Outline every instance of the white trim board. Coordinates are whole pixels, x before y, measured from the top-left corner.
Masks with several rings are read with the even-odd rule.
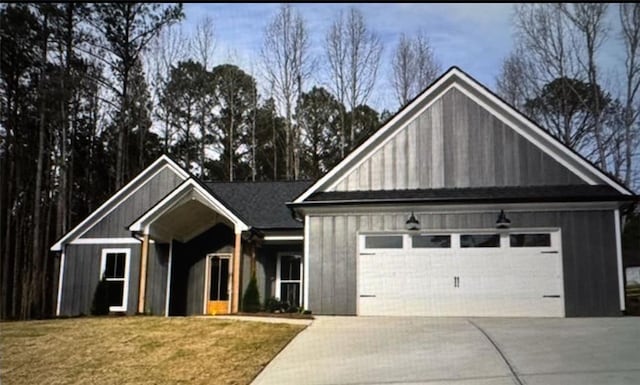
[[[184,170],[167,156],[163,155],[154,162],[123,187],[121,188],[97,209],[95,210],[79,224],[69,231],[50,248],[51,251],[61,251],[63,243],[68,243],[69,239],[75,240],[83,235],[92,227],[114,210],[121,203],[137,191],[156,175],[167,167],[179,176],[183,180],[188,179],[188,173]]]
[[[64,273],[65,263],[65,251],[63,250],[61,254],[60,266],[59,266],[58,289],[57,297],[56,312],[56,316],[60,316],[61,310],[62,290]]]
[[[620,310],[622,311],[626,310],[626,305],[625,300],[626,296],[624,284],[623,267],[623,262],[621,242],[622,238],[621,231],[621,225],[620,210],[616,209],[614,212],[614,220],[616,243],[617,270],[620,301]]]
[[[73,240],[69,244],[77,245],[88,244],[86,245],[101,244],[140,244],[141,241],[139,239],[131,237],[132,238],[81,238]]]
[[[590,184],[598,184],[599,181],[609,185],[624,195],[633,195],[631,191],[611,178],[556,140],[546,131],[530,121],[512,107],[506,104],[476,81],[457,68],[453,66],[451,69],[369,138],[366,142],[354,150],[343,160],[292,202],[301,203],[312,194],[320,189],[329,190],[350,174],[355,167],[379,148],[407,125],[408,121],[399,126],[397,124],[409,114],[418,115],[414,110],[427,99],[432,97],[420,111],[427,108],[450,88],[455,87],[505,123],[553,158]],[[389,136],[373,147],[384,135]],[[481,101],[479,97],[485,98],[487,102]],[[488,104],[496,106],[500,111]],[[470,88],[473,92],[464,87]]]
[[[285,235],[281,236],[273,235],[268,235],[263,237],[264,242],[265,241],[300,241],[304,240],[304,236],[302,235]]]
[[[309,281],[310,257],[309,253],[310,249],[309,239],[310,235],[310,218],[307,214],[304,217],[304,233],[303,256],[303,278],[302,282],[303,290],[303,306],[305,310],[310,310],[309,305]]]

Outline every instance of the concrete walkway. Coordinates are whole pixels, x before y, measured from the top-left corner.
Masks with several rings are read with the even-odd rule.
[[[363,384],[551,384],[640,384],[640,318],[554,319],[525,319],[393,317],[317,317],[313,324],[299,334],[254,380],[253,385],[276,384]]]
[[[253,316],[246,316],[224,315],[216,315],[214,316],[202,316],[214,319],[222,319],[244,321],[260,322],[271,323],[281,323],[301,325],[309,325],[314,321],[310,319],[299,319],[280,317]]]

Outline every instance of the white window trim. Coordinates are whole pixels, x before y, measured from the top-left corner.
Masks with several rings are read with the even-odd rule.
[[[109,310],[116,312],[126,312],[127,310],[129,289],[130,261],[131,248],[110,248],[108,249],[102,249],[101,262],[100,272],[99,279],[101,280],[104,274],[106,266],[106,258],[107,254],[125,253],[124,283],[123,288],[123,295],[122,306],[110,306]]]
[[[282,301],[281,294],[281,283],[299,283],[299,298],[298,296],[300,302],[299,306],[305,306],[303,301],[304,289],[303,291],[304,271],[304,260],[301,254],[295,253],[280,252],[277,254],[276,275],[276,280],[275,297]],[[296,256],[300,258],[300,279],[296,280],[281,280],[281,256]]]

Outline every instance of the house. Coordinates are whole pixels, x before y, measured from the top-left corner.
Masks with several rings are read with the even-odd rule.
[[[497,316],[526,316],[559,317],[620,315],[625,306],[620,229],[622,216],[638,199],[634,193],[557,140],[458,68],[451,68],[330,171],[316,182],[203,183],[163,155],[54,245],[51,249],[61,252],[57,315],[88,314],[93,293],[103,272],[111,288],[111,311],[173,315],[239,312],[241,295],[255,272],[262,300],[275,295],[319,314],[354,315]]]

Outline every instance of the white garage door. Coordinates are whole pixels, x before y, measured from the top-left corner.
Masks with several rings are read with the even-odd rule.
[[[358,267],[358,315],[477,316],[512,316],[561,317],[565,315],[561,248],[559,231],[536,231],[501,233],[489,231],[473,232],[401,234],[365,234],[360,236]]]

